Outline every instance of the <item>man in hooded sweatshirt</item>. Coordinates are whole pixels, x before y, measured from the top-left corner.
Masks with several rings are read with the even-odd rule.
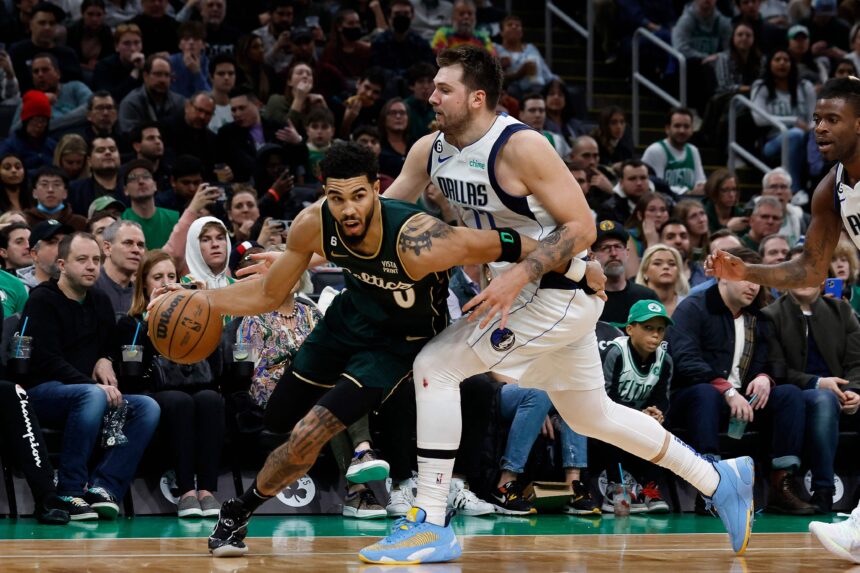
[[[228,266],[230,253],[232,249],[231,242],[228,231],[223,222],[214,217],[206,216],[195,220],[191,225],[187,234],[185,255],[189,273],[181,278],[182,283],[204,283],[206,289],[213,289],[227,286],[235,281],[229,274]]]

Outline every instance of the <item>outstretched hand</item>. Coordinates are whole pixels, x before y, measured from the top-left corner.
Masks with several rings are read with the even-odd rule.
[[[270,268],[281,254],[280,252],[268,251],[267,252],[255,253],[250,255],[250,259],[257,261],[256,264],[239,269],[235,275],[242,278],[256,276],[261,277],[267,274]]]
[[[745,280],[747,267],[745,263],[741,259],[722,250],[718,250],[707,257],[704,267],[707,275],[720,279],[724,279],[732,281],[738,281]]]
[[[483,318],[480,324],[481,329],[487,327],[497,314],[501,314],[501,319],[498,328],[503,330],[506,325],[510,308],[521,290],[529,281],[528,275],[520,265],[515,265],[491,281],[489,285],[463,306],[464,313],[474,310],[467,320],[472,322],[479,318]]]

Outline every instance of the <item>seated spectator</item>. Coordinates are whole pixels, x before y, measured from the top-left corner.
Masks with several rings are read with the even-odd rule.
[[[39,2],[30,10],[29,33],[29,38],[13,44],[9,49],[9,53],[22,94],[34,88],[30,71],[30,65],[37,54],[48,53],[54,56],[59,70],[63,77],[68,81],[78,80],[82,79],[81,67],[76,54],[72,49],[58,44],[57,39],[57,26],[64,21],[66,14],[61,8],[48,2]]]
[[[570,164],[575,168],[585,170],[588,176],[590,187],[601,192],[592,194],[594,203],[590,202],[593,207],[606,199],[606,195],[612,196],[615,183],[615,176],[610,168],[600,165],[600,157],[598,145],[594,138],[588,135],[581,135],[573,141],[570,157]]]
[[[104,23],[105,9],[104,0],[84,0],[80,5],[81,18],[67,27],[66,45],[75,51],[82,69],[91,74],[100,60],[114,54],[113,35],[110,27]]]
[[[237,244],[250,240],[255,240],[257,236],[251,237],[252,230],[260,216],[256,192],[252,187],[245,185],[238,185],[234,187],[232,196],[228,198],[225,207],[227,218],[233,228],[228,232],[232,243]]]
[[[581,144],[586,144],[588,140],[579,140],[580,136],[584,136],[588,131],[588,126],[576,117],[577,113],[572,90],[559,78],[555,78],[547,83],[541,92],[546,102],[546,115],[545,130],[560,134],[576,149],[578,140]]]
[[[858,68],[854,62],[846,57],[838,61],[834,70],[830,75],[830,79],[839,79],[852,76],[857,76],[858,72]]]
[[[4,444],[8,444],[8,450],[12,463],[21,470],[30,489],[35,503],[34,515],[40,523],[48,525],[65,525],[72,518],[78,521],[86,519],[97,519],[98,515],[94,513],[79,512],[77,507],[69,505],[57,496],[57,491],[54,482],[54,470],[50,463],[45,440],[34,409],[26,392],[21,386],[5,380],[0,380],[0,430]]]
[[[21,96],[20,87],[9,55],[4,51],[0,53],[0,108],[11,107],[17,106],[20,102]]]
[[[0,212],[7,212],[11,210],[24,211],[32,206],[32,195],[29,188],[29,182],[24,165],[20,157],[12,152],[0,153]]]
[[[625,222],[630,238],[628,245],[631,251],[628,263],[628,276],[634,276],[639,267],[639,263],[647,248],[659,243],[659,229],[669,218],[670,204],[668,199],[659,193],[653,192],[647,192],[639,198],[633,211]]]
[[[308,64],[302,61],[296,61],[287,68],[286,75],[287,79],[285,95],[273,94],[266,104],[264,116],[271,120],[283,124],[291,121],[301,135],[306,135],[307,116],[312,111],[320,107],[327,108],[325,100],[321,95],[311,92],[314,86],[314,75],[313,68]]]
[[[121,24],[116,27],[113,38],[116,53],[99,60],[96,64],[93,74],[93,85],[96,90],[108,91],[115,101],[121,102],[127,94],[142,85],[142,74],[146,57],[142,50],[142,35],[139,27],[134,24]]]
[[[143,85],[133,90],[122,100],[119,110],[119,119],[120,131],[124,134],[130,134],[135,128],[147,121],[168,121],[182,113],[184,102],[184,98],[170,90],[172,69],[170,61],[166,56],[154,54],[147,57],[143,69]],[[156,2],[160,0],[146,0],[150,2]]]
[[[621,163],[634,158],[635,154],[632,143],[632,139],[626,129],[626,119],[624,111],[619,106],[607,106],[601,110],[597,126],[591,133],[592,137],[597,141],[600,157],[606,161],[616,170],[620,168]]]
[[[115,222],[121,219],[121,211],[118,216],[113,210],[94,210],[93,214],[88,221],[88,231],[95,237],[97,242],[101,243],[103,239],[103,233],[106,228]],[[95,203],[100,202],[97,199]]]
[[[187,235],[186,250],[186,260],[189,270],[189,274],[182,277],[182,283],[199,282],[205,284],[205,288],[212,289],[227,286],[236,281],[229,275],[228,258],[231,248],[231,240],[227,230],[223,223],[216,218],[207,216],[199,218],[192,223]],[[230,317],[225,317],[227,323]]]
[[[126,314],[132,306],[132,300],[135,288],[134,283],[135,277],[141,265],[141,261],[146,251],[144,234],[139,224],[132,221],[120,220],[104,229],[101,244],[104,257],[103,266],[94,287],[102,292],[111,302],[114,314]]]
[[[121,25],[127,23],[142,11],[140,0],[106,0],[106,10],[105,23],[113,28],[117,28]]]
[[[182,368],[193,371],[188,379],[200,382],[194,385],[171,385],[169,380],[158,382],[154,372],[157,354],[147,336],[136,336],[137,332],[146,328],[143,316],[147,305],[154,293],[169,284],[177,282],[177,272],[173,257],[161,250],[146,252],[139,264],[133,280],[133,300],[127,315],[122,317],[117,324],[117,340],[124,345],[136,338],[143,347],[143,363],[146,371],[140,384],[147,397],[151,397],[161,408],[161,425],[179,490],[178,514],[179,518],[217,517],[221,505],[212,494],[217,488],[217,480],[225,430],[225,410],[223,398],[212,386],[212,373],[206,361]]]
[[[496,56],[496,50],[489,36],[485,32],[475,29],[476,23],[476,7],[473,0],[454,0],[451,16],[451,26],[441,26],[435,33],[431,42],[432,49],[438,54],[444,49],[453,48],[462,45],[469,45],[483,49]]]
[[[144,55],[149,56],[159,53],[172,53],[176,51],[178,46],[177,23],[167,12],[168,2],[164,0],[140,0],[142,11],[130,20],[130,23],[137,25],[146,41],[144,48]]]
[[[706,179],[699,150],[695,145],[687,143],[692,135],[693,113],[686,108],[673,108],[668,112],[665,130],[667,137],[648,146],[642,156],[642,161],[651,167],[657,177],[665,181],[676,195],[690,194],[702,195]]]
[[[739,25],[744,24],[753,32],[756,42],[764,53],[770,53],[783,44],[785,28],[769,22],[762,14],[762,0],[734,0],[737,14],[731,19],[736,31]]]
[[[230,110],[229,95],[236,85],[237,66],[233,56],[225,54],[219,54],[211,59],[209,66],[210,81],[212,85],[211,95],[215,103],[215,110],[208,127],[214,134],[224,125],[232,121],[232,115]],[[223,0],[207,0],[211,2],[219,2]]]
[[[671,390],[669,415],[672,425],[685,428],[691,446],[703,455],[719,458],[719,432],[729,416],[772,432],[768,510],[792,515],[808,515],[814,512],[813,506],[803,501],[792,475],[800,466],[803,443],[803,428],[800,424],[805,419],[806,411],[801,389],[793,384],[774,385],[768,373],[768,351],[770,328],[760,309],[765,292],[759,285],[745,281],[721,281],[704,291],[688,296],[679,306],[673,316],[674,324],[667,336],[676,368]],[[742,247],[728,251],[746,262],[759,263],[759,255]],[[697,511],[704,510],[697,496]],[[758,398],[749,404],[754,394]]]
[[[710,235],[709,244],[709,251],[705,254],[712,254],[718,250],[728,251],[730,249],[738,248],[742,247],[742,243],[737,236],[727,229],[722,229]],[[718,282],[714,277],[709,277],[705,281],[698,284],[690,290],[689,296],[706,290]]]
[[[138,223],[141,227],[145,236],[147,250],[161,248],[166,244],[178,222],[180,217],[179,213],[173,210],[156,207],[154,198],[158,189],[155,180],[155,169],[152,163],[144,159],[136,159],[124,165],[124,193],[128,198],[131,206],[122,213],[122,219]]]
[[[681,222],[687,230],[689,245],[688,259],[691,261],[702,262],[710,251],[709,244],[708,216],[701,202],[693,199],[683,199],[676,204],[673,213],[673,218]]]
[[[683,262],[682,269],[682,273],[691,287],[698,285],[707,280],[704,269],[698,262],[690,257],[690,251],[691,249],[689,235],[686,225],[679,220],[674,218],[670,218],[659,227],[659,242],[674,247],[680,254]]]
[[[171,91],[188,99],[197,92],[212,90],[208,73],[209,61],[205,52],[206,42],[206,32],[205,27],[201,22],[189,21],[181,24],[178,29],[179,45],[179,52],[171,54],[170,59],[172,74]]]
[[[633,159],[623,162],[619,171],[620,177],[617,185],[612,189],[613,194],[601,204],[597,210],[600,219],[627,221],[632,215],[640,199],[651,191],[651,184],[648,177],[648,167],[641,161]],[[601,173],[590,178],[589,185],[591,190],[605,179]]]
[[[276,74],[275,70],[264,61],[264,54],[263,41],[259,36],[251,34],[240,37],[236,46],[236,58],[237,68],[236,87],[246,86],[262,101],[267,101],[272,94],[279,92],[281,83]]]
[[[352,140],[370,149],[379,160],[381,153],[381,144],[379,131],[375,126],[365,125],[355,130],[352,135]],[[395,181],[392,177],[383,173],[379,173],[380,189],[381,195]],[[447,222],[452,219],[446,219]]]
[[[87,104],[86,117],[86,124],[78,132],[90,146],[97,137],[111,137],[121,154],[130,155],[133,151],[126,138],[120,135],[119,129],[117,105],[108,91],[97,91],[91,95]]]
[[[571,149],[564,137],[559,134],[555,134],[545,129],[546,111],[546,103],[544,97],[538,93],[528,93],[523,98],[521,104],[520,120],[530,127],[543,134],[552,145],[559,157],[563,159],[569,156]]]
[[[17,275],[13,268],[10,267],[0,272],[0,307],[2,307],[3,316],[11,316],[24,310],[26,302],[28,298],[28,291],[23,282]],[[0,253],[8,253],[8,236],[5,228],[0,235],[0,245],[4,245],[0,249]],[[20,235],[20,228],[27,229],[26,225],[15,223],[9,226],[17,225],[18,232],[13,234]],[[20,254],[22,250],[21,246],[15,246],[12,251]],[[6,255],[2,255],[5,259]]]
[[[834,464],[839,436],[839,413],[855,414],[860,403],[860,324],[849,305],[829,297],[821,297],[821,287],[814,286],[792,290],[762,311],[773,322],[773,337],[768,345],[770,357],[776,371],[784,373],[783,377],[777,377],[777,384],[793,385],[801,389],[807,412],[805,431],[810,454],[808,461],[812,472],[812,497],[810,502],[816,509],[816,513],[831,513],[835,489],[834,480]]]
[[[146,120],[135,127],[128,136],[136,158],[148,161],[153,165],[156,184],[160,188],[166,188],[169,183],[170,168],[164,160],[165,154],[165,149],[162,124],[158,122]]]
[[[340,126],[339,134],[340,138],[347,138],[357,128],[364,125],[377,125],[378,116],[382,106],[381,96],[385,83],[384,72],[379,68],[372,67],[364,71],[357,84],[355,93],[347,98],[341,103],[336,101],[333,110]]]
[[[816,58],[826,58],[831,66],[839,59],[845,56],[850,49],[849,44],[850,25],[837,16],[837,0],[815,0],[812,4],[812,12],[810,16],[798,23],[809,29],[812,55]]]
[[[361,79],[370,65],[371,57],[371,45],[361,39],[363,35],[358,13],[350,8],[341,8],[335,15],[332,30],[327,44],[320,59],[320,63],[333,69],[346,80],[349,86],[355,85],[357,81]]]
[[[626,335],[618,337],[608,343],[602,357],[605,383],[607,394],[613,401],[649,415],[662,425],[669,407],[669,388],[674,368],[673,360],[664,341],[665,332],[673,323],[668,310],[658,300],[640,300],[632,306],[625,321],[617,325],[623,327]],[[619,464],[636,475],[638,480],[647,485],[636,493],[630,504],[639,506],[641,513],[667,513],[669,509],[656,484],[660,476],[659,468],[617,448],[601,442],[595,442],[594,456],[609,475],[615,475]],[[610,482],[607,487],[602,509],[610,513],[614,511],[614,483]]]
[[[623,322],[633,304],[640,300],[657,298],[656,293],[652,290],[628,280],[626,266],[629,254],[628,244],[629,236],[620,223],[612,221],[604,220],[597,224],[597,238],[592,248],[595,258],[601,265],[606,276],[606,283],[605,290],[608,298],[601,315],[600,320],[604,322]]]
[[[719,53],[728,48],[731,37],[731,21],[716,8],[716,3],[712,0],[694,0],[688,4],[672,29],[672,46],[682,53],[687,60],[688,72],[687,78],[689,99],[692,103],[692,107],[701,109],[707,96],[713,92],[713,77],[709,64],[716,60]]]
[[[381,33],[374,38],[371,45],[371,65],[380,67],[399,77],[406,76],[409,68],[420,63],[424,63],[432,66],[435,62],[435,57],[428,41],[410,28],[414,17],[414,10],[410,0],[393,0],[389,5],[389,21],[392,28]]]
[[[705,186],[705,198],[703,202],[704,208],[708,218],[708,227],[711,233],[718,231],[725,228],[734,233],[744,233],[749,227],[749,216],[739,205],[740,195],[735,175],[726,169],[721,168],[713,172],[709,177]]]
[[[814,86],[808,81],[798,79],[796,67],[786,51],[780,50],[770,56],[762,79],[755,82],[752,87],[751,98],[754,104],[786,125],[788,131],[784,133],[773,127],[759,113],[753,112],[753,119],[758,126],[768,129],[762,151],[765,159],[774,160],[780,157],[784,137],[788,137],[789,157],[788,169],[792,179],[792,191],[796,193],[802,188],[803,175],[806,153],[806,137],[811,125],[816,100]]]
[[[788,260],[788,256],[791,248],[786,237],[780,234],[772,234],[761,240],[759,247],[759,254],[762,258],[762,263],[767,265],[774,264],[779,264]]]
[[[854,310],[855,314],[860,315],[860,285],[858,285],[858,271],[860,264],[856,248],[852,242],[842,237],[835,248],[829,267],[828,276],[843,280],[842,296]]]
[[[73,228],[75,231],[86,229],[86,220],[83,216],[73,213],[71,205],[66,202],[68,196],[66,176],[62,171],[52,166],[48,166],[38,169],[33,176],[33,196],[36,201],[36,205],[25,211],[28,223],[32,227],[45,220],[54,219]]]
[[[89,177],[89,169],[87,163],[88,147],[86,142],[80,135],[74,134],[66,134],[60,140],[56,148],[55,148],[53,165],[63,171],[70,183],[80,179]]]
[[[84,232],[65,236],[58,249],[59,281],[51,281],[33,290],[24,311],[24,316],[28,317],[28,332],[33,341],[28,393],[35,411],[44,426],[64,430],[57,488],[70,511],[94,511],[103,519],[115,519],[119,511],[118,500],[123,498],[133,478],[139,461],[158,423],[159,407],[150,397],[120,394],[111,360],[117,339],[115,323],[109,300],[92,288],[100,271],[101,252],[93,237]],[[119,445],[103,436],[102,421],[105,413],[118,408],[127,408],[122,433],[128,441]],[[88,467],[89,459],[97,448],[104,454],[91,472]]]
[[[808,220],[802,208],[791,203],[792,196],[791,192],[792,186],[792,177],[785,169],[778,167],[765,174],[762,180],[762,189],[761,196],[771,196],[777,198],[783,206],[783,218],[779,233],[787,237],[790,247],[794,246],[805,233],[808,226]]]
[[[426,41],[431,42],[433,39],[438,29],[451,23],[451,16],[453,9],[453,4],[448,0],[417,0],[412,2],[414,11],[414,18],[410,27]]]
[[[651,288],[665,308],[669,316],[673,314],[677,306],[686,296],[689,290],[689,284],[682,271],[683,261],[679,252],[673,247],[661,244],[655,244],[647,249],[644,254],[636,278],[637,284]]]
[[[253,35],[260,38],[264,61],[269,66],[278,74],[282,73],[290,63],[290,42],[291,36],[290,31],[294,17],[294,5],[290,0],[270,0],[268,4],[268,23],[253,31]],[[261,95],[261,98],[264,102],[266,98]]]
[[[307,137],[306,147],[308,148],[310,173],[314,181],[321,181],[321,175],[319,169],[319,165],[332,145],[335,131],[334,116],[327,108],[319,107],[308,113],[306,125]],[[388,143],[388,152],[386,156],[386,147],[384,143],[380,163],[380,171],[384,171],[382,160],[387,159],[389,165],[398,165],[397,174],[399,175],[399,167],[402,167],[402,161],[398,164],[397,161],[401,156],[392,156],[392,152],[397,153],[392,144]],[[396,122],[402,120],[405,124],[406,118],[398,116],[395,120],[394,129],[388,131],[389,138],[394,137],[396,143],[400,143],[400,139],[405,145],[405,130],[401,132],[396,131],[399,126]],[[405,105],[398,97],[386,103],[381,113],[385,114],[398,101],[402,112],[406,114]],[[402,159],[404,160],[407,148],[402,154]],[[381,118],[381,125],[385,120]]]
[[[752,250],[758,251],[760,241],[765,237],[779,232],[781,226],[783,221],[783,207],[779,199],[772,197],[761,197],[754,207],[753,212],[750,218],[750,227],[748,232],[740,237],[743,244]]]
[[[35,89],[44,93],[51,103],[51,114],[50,129],[51,133],[62,132],[81,125],[85,122],[86,107],[92,92],[85,84],[80,81],[61,82],[61,75],[58,62],[52,54],[46,52],[35,55],[31,63],[32,83]],[[21,127],[21,116],[22,108],[19,104],[12,122],[12,130]]]
[[[30,250],[29,239],[31,232],[30,227],[23,223],[13,223],[3,227],[0,231],[0,259],[2,259],[3,269],[13,276],[17,276],[16,272],[20,269],[33,265],[33,259]]]
[[[180,155],[176,160],[171,171],[170,188],[156,193],[156,206],[179,212],[185,211],[197,191],[205,181],[204,175],[205,171],[203,164],[200,159],[192,155]]]
[[[122,203],[123,193],[123,183],[119,177],[120,157],[118,149],[114,139],[110,137],[95,137],[91,143],[88,159],[91,176],[86,179],[72,182],[69,202],[74,212],[80,215],[87,214],[90,204],[96,199],[103,196],[109,196]]]
[[[192,2],[186,4],[176,15],[177,21],[181,23],[193,20],[195,8],[199,13],[200,20],[205,26],[206,47],[205,52],[210,60],[218,56],[233,56],[235,45],[241,34],[240,27],[233,23],[225,23],[227,8],[225,0],[204,0],[196,3]]]
[[[797,70],[797,74],[798,80],[807,80],[815,86],[820,87],[826,77],[826,72],[824,72],[816,59],[813,55],[811,49],[809,35],[809,29],[805,26],[796,23],[789,28],[787,34],[788,39],[787,52]]]
[[[20,115],[21,127],[11,131],[10,135],[0,145],[0,156],[14,154],[20,159],[27,170],[33,171],[43,166],[47,166],[52,164],[54,150],[56,146],[56,141],[48,136],[48,128],[51,115],[51,105],[48,97],[42,92],[35,90],[30,90],[23,95]]]
[[[27,289],[31,290],[40,284],[57,279],[59,275],[59,270],[57,263],[58,244],[66,235],[75,232],[72,228],[53,219],[49,219],[38,224],[32,228],[29,241],[33,265],[18,270],[16,274]]]
[[[523,27],[521,17],[514,15],[507,15],[502,22],[502,45],[496,44],[495,48],[505,74],[506,90],[515,97],[542,90],[549,82],[559,78],[550,69],[544,60],[539,50],[532,43],[523,43]]]
[[[851,50],[849,53],[844,56],[844,59],[850,60],[854,65],[855,69],[860,69],[860,23],[855,23],[851,29],[849,39]]]
[[[215,106],[214,98],[208,92],[198,92],[191,95],[185,102],[183,115],[166,124],[164,132],[167,146],[170,150],[173,157],[184,155],[194,155],[203,162],[204,172],[210,178],[216,161],[216,135],[209,130],[209,124],[214,114]],[[152,158],[143,156],[152,161]]]
[[[414,142],[431,132],[431,127],[435,121],[435,114],[429,101],[430,97],[435,89],[433,80],[436,73],[436,68],[433,64],[417,63],[409,68],[406,73],[407,82],[411,93],[405,100],[409,115],[409,126],[410,138]]]

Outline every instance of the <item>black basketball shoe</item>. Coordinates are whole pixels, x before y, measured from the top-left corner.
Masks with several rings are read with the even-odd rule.
[[[238,498],[233,498],[224,502],[219,513],[218,521],[208,541],[208,546],[211,554],[215,557],[236,557],[245,555],[249,550],[243,540],[247,534],[247,525],[252,513],[245,509],[244,504]]]

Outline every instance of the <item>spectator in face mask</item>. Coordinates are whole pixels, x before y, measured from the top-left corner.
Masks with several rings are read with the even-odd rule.
[[[417,33],[410,29],[414,16],[414,11],[410,0],[394,0],[391,4],[389,10],[389,20],[391,28],[380,34],[373,41],[371,47],[371,65],[381,67],[399,76],[404,76],[408,68],[416,63],[423,62],[435,64],[433,53],[428,42]]]

